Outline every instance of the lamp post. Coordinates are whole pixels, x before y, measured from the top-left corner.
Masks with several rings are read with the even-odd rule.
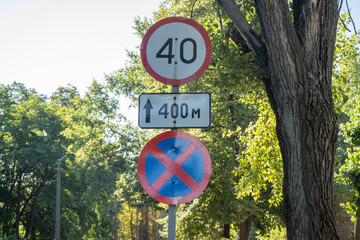
[[[114,239],[117,240],[118,240],[118,228],[117,209],[118,208],[117,205],[117,196],[115,193],[115,198],[114,203],[115,207],[114,205],[115,210],[114,208],[115,212],[115,230]]]
[[[56,209],[55,228],[55,240],[60,240],[60,199],[61,181],[61,161],[66,157],[66,153],[63,157],[57,160],[57,178],[56,197]]]

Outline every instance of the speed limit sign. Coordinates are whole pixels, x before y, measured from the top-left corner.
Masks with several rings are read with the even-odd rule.
[[[181,17],[171,17],[163,19],[151,26],[144,36],[141,46],[141,57],[143,65],[148,73],[157,80],[165,84],[176,86],[182,85],[193,81],[202,75],[210,63],[212,51],[211,42],[209,37],[205,29],[201,25],[190,19]]]

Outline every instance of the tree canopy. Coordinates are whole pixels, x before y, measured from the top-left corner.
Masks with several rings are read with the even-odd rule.
[[[336,15],[337,7],[335,1],[322,1],[308,6],[301,1],[273,1],[191,0],[187,1],[167,0],[151,18],[136,18],[134,25],[135,34],[142,38],[151,25],[161,19],[172,16],[188,17],[203,25],[210,37],[213,49],[212,60],[206,72],[197,80],[180,87],[180,92],[209,92],[212,100],[212,124],[207,129],[181,129],[198,137],[209,150],[212,160],[212,176],[207,188],[196,200],[178,207],[177,237],[190,239],[207,238],[212,239],[231,238],[248,239],[250,235],[262,239],[284,238],[286,225],[289,239],[299,239],[320,234],[325,239],[336,239],[333,199],[333,176],[335,167],[337,183],[349,189],[347,210],[354,217],[360,217],[359,190],[359,92],[358,87],[359,65],[359,36],[346,34],[344,25],[339,25],[335,44]],[[49,97],[41,95],[19,83],[0,85],[0,176],[0,229],[3,236],[42,239],[54,236],[56,160],[67,154],[62,165],[61,237],[65,239],[108,239],[114,237],[114,230],[118,227],[117,236],[121,239],[166,239],[167,206],[151,199],[140,186],[136,171],[138,156],[145,143],[164,130],[141,130],[126,121],[119,109],[126,107],[121,99],[126,95],[135,107],[140,93],[147,92],[170,92],[172,88],[151,78],[145,71],[138,51],[129,52],[126,66],[105,76],[105,82],[101,84],[95,81],[82,97],[73,86],[61,87]],[[335,145],[337,130],[335,122],[336,115],[339,119],[339,145]],[[325,231],[312,232],[322,222]],[[298,187],[299,192],[291,192],[291,183]],[[301,231],[309,222],[314,224],[305,231]],[[294,230],[295,220],[302,226]],[[344,24],[349,24],[348,18],[343,15]],[[271,15],[271,9],[280,11]],[[120,211],[114,217],[115,207]],[[308,211],[304,216],[301,208]],[[320,212],[311,212],[317,207]],[[114,218],[119,220],[116,227]]]

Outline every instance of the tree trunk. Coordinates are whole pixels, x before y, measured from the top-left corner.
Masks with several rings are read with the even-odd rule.
[[[144,209],[143,207],[142,216],[143,225],[142,232],[142,239],[149,239],[150,234],[149,233],[150,229],[149,228],[149,210],[146,206]]]
[[[15,228],[15,235],[18,236],[19,234],[20,219],[21,215],[20,216],[21,200],[21,185],[22,187],[21,181],[18,182],[17,193],[17,198],[16,211]]]
[[[29,225],[26,231],[25,238],[25,239],[29,239],[29,238],[32,233],[34,226],[34,219],[36,207],[37,198],[35,196],[31,210],[30,221]]]
[[[134,240],[135,240],[135,238],[133,228],[133,218],[132,209],[129,204],[128,207],[130,215],[130,229],[131,239]]]
[[[154,211],[154,231],[155,229],[154,234],[154,239],[157,240],[158,240],[158,231],[157,216],[157,211],[156,209],[152,210]]]
[[[360,240],[360,221],[359,223],[360,219],[360,197],[357,201],[357,209],[355,218],[354,231],[354,240]]]
[[[277,132],[284,165],[284,182],[283,187],[286,225],[289,239],[337,239],[334,202],[333,176],[336,146],[337,132],[336,117],[332,99],[331,84],[333,56],[337,21],[332,25],[322,22],[330,7],[323,1],[319,6],[313,6],[312,20],[309,27],[313,32],[305,32],[303,36],[304,45],[299,40],[294,27],[288,26],[291,21],[291,17],[288,10],[288,5],[283,2],[265,4],[257,0],[257,9],[263,13],[260,17],[267,40],[268,38],[269,60],[268,73],[271,79],[266,83],[268,95],[277,119]],[[271,17],[273,7],[277,8],[281,13],[278,18]],[[332,18],[337,19],[337,14],[333,13]],[[337,10],[335,1],[335,13]]]
[[[229,239],[230,237],[230,224],[224,224],[223,227],[223,238],[225,238]]]
[[[338,14],[337,0],[293,1],[293,22],[287,0],[255,0],[255,5],[260,21],[265,42],[256,35],[238,9],[233,0],[218,0],[222,5],[254,53],[258,63],[263,69],[266,75],[263,79],[269,99],[277,120],[277,132],[283,160],[284,178],[283,188],[287,233],[288,239],[322,239],[327,240],[338,239],[336,228],[334,200],[333,178],[337,133],[336,116],[332,98],[331,83],[333,60]]]
[[[251,215],[248,219],[241,223],[240,224],[240,236],[239,240],[248,240],[249,238],[252,223],[252,219]]]

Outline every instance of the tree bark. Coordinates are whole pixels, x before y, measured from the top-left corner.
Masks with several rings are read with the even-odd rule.
[[[130,229],[131,239],[134,240],[135,240],[134,232],[133,227],[133,217],[132,210],[130,206],[130,204],[128,207],[130,215]],[[135,234],[136,236],[136,233]]]
[[[230,237],[230,224],[224,224],[223,227],[223,238],[225,238],[229,239]]]
[[[322,239],[327,240],[338,239],[336,228],[334,200],[333,178],[337,133],[336,116],[332,99],[331,84],[332,70],[338,12],[337,0],[331,0],[293,1],[294,22],[292,19],[287,0],[255,0],[255,5],[260,21],[264,38],[264,43],[258,43],[259,39],[247,25],[243,23],[244,19],[238,17],[241,13],[233,0],[218,0],[240,32],[243,38],[247,39],[260,65],[267,75],[263,78],[269,100],[275,114],[277,122],[277,132],[283,160],[284,178],[283,187],[286,225],[288,239]]]
[[[34,226],[34,219],[36,208],[36,206],[37,198],[35,197],[32,205],[30,219],[29,226],[27,228],[25,236],[25,239],[29,239],[29,238],[32,233]]]
[[[251,229],[252,221],[252,216],[249,217],[249,218],[244,221],[245,222],[240,223],[240,236],[239,240],[248,240],[249,238],[250,233]]]
[[[360,221],[359,223],[360,219],[360,198],[358,199],[357,200],[357,209],[355,218],[354,231],[354,240],[360,240]]]
[[[20,216],[21,200],[21,190],[22,186],[21,181],[18,182],[17,191],[17,197],[16,212],[15,227],[15,235],[18,236],[19,234],[20,219],[21,215]]]

